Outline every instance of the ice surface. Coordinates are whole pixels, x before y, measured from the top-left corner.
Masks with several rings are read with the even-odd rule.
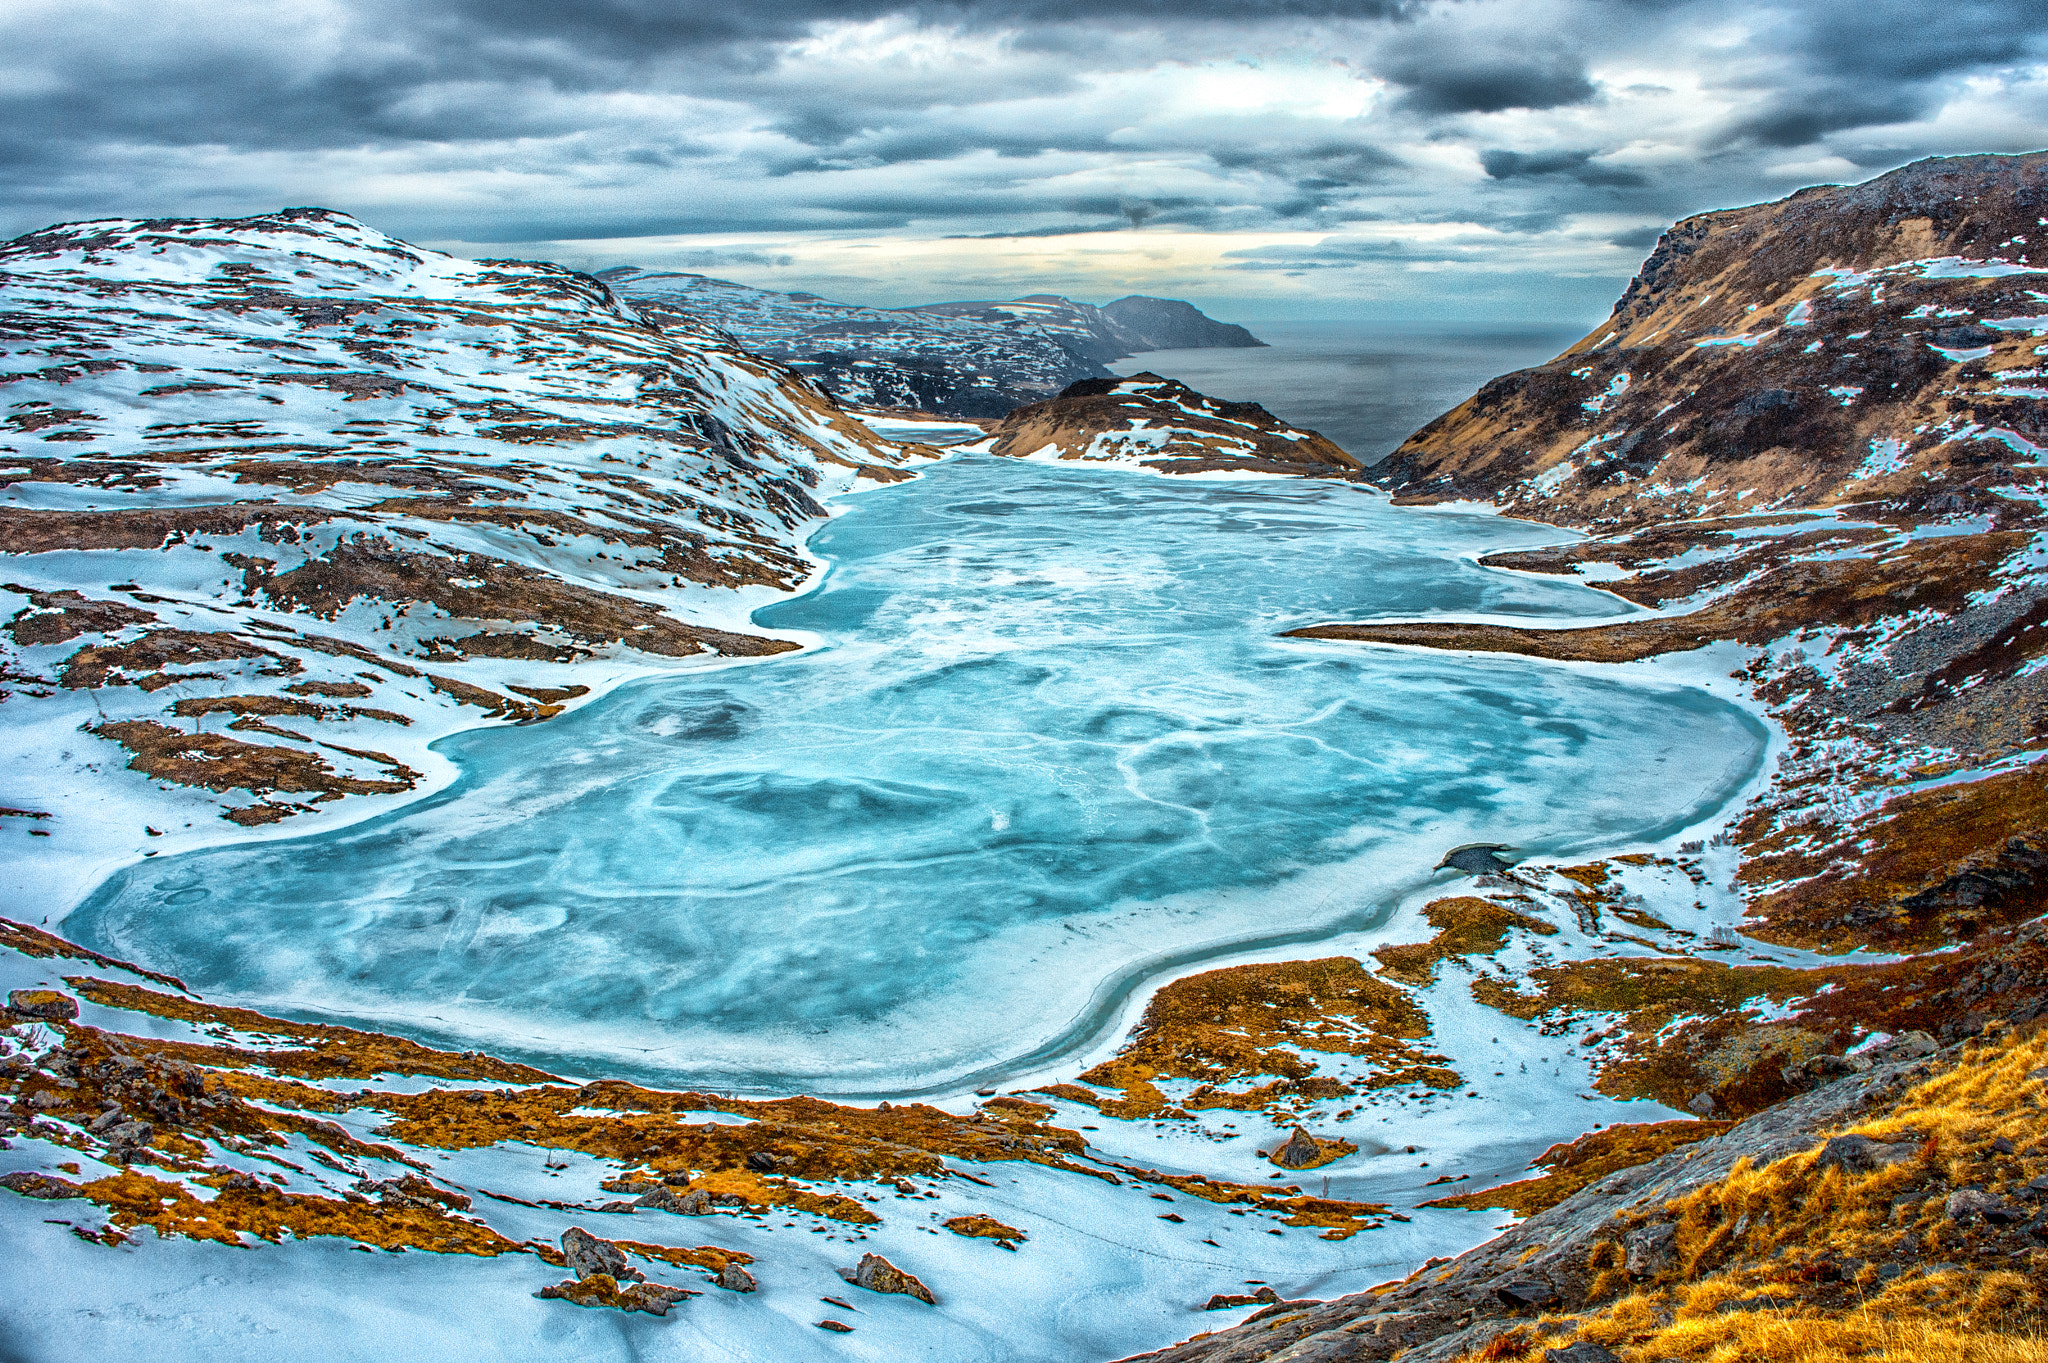
[[[1612,617],[1620,603],[1583,585],[1473,567],[1477,553],[1553,540],[1556,531],[1485,516],[1405,511],[1342,484],[1267,481],[1194,483],[963,455],[902,484],[858,494],[813,542],[835,564],[818,592],[758,612],[761,626],[816,634],[824,646],[773,662],[634,684],[548,725],[461,735],[441,745],[464,775],[434,799],[347,830],[156,860],[119,874],[65,923],[76,940],[179,974],[211,998],[363,1022],[530,1057],[543,1064],[721,1088],[888,1095],[1002,1078],[1098,1038],[1136,986],[1204,960],[1371,925],[1424,878],[1445,846],[1483,840],[1556,854],[1670,833],[1711,813],[1749,778],[1764,748],[1756,721],[1706,692],[1518,660],[1279,640],[1279,629],[1330,618],[1436,613],[1516,619]]]

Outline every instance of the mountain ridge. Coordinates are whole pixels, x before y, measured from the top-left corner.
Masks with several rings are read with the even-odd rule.
[[[1100,308],[1048,293],[1007,301],[944,302],[886,309],[839,303],[806,293],[781,293],[699,275],[619,266],[598,275],[652,319],[715,326],[754,351],[800,372],[838,400],[857,407],[910,409],[957,417],[1001,418],[1020,405],[1049,399],[1077,380],[1109,377],[1106,362],[1156,348],[1263,346],[1244,328],[1217,322],[1182,301],[1129,296]]]

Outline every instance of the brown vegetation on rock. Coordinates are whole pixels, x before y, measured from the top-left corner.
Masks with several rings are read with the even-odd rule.
[[[1377,1088],[1413,1083],[1452,1088],[1460,1080],[1438,1057],[1411,1044],[1429,1036],[1426,1015],[1402,991],[1375,978],[1351,957],[1230,967],[1177,980],[1159,989],[1119,1055],[1079,1076],[1085,1084],[1124,1091],[1122,1098],[1105,1098],[1073,1085],[1060,1086],[1057,1095],[1090,1102],[1108,1115],[1123,1117],[1185,1117],[1190,1109],[1221,1108],[1257,1110],[1292,1098],[1317,1099],[1357,1092],[1351,1084],[1316,1075],[1317,1066],[1295,1049],[1363,1057],[1376,1069],[1365,1085]],[[1186,1080],[1195,1085],[1180,1100],[1170,1101],[1158,1085],[1159,1080]],[[1276,1075],[1247,1089],[1226,1089],[1222,1084]]]
[[[1438,931],[1429,942],[1379,947],[1371,953],[1381,964],[1383,974],[1402,983],[1424,988],[1434,982],[1437,964],[1444,959],[1494,954],[1507,944],[1509,930],[1517,928],[1544,936],[1555,935],[1559,929],[1546,921],[1479,897],[1464,896],[1435,900],[1424,907],[1423,918]]]
[[[1220,469],[1355,478],[1363,466],[1320,434],[1291,428],[1254,403],[1223,402],[1205,396],[1176,381],[1143,372],[1126,379],[1087,379],[1073,384],[1052,399],[1015,408],[998,424],[992,454],[1022,457],[1053,447],[1062,459],[1136,458],[1151,468],[1170,473],[1194,473]]]

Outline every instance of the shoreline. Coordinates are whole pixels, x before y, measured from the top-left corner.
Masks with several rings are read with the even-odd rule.
[[[543,1043],[512,1047],[506,1052],[567,1073],[625,1071],[651,1084],[712,1085],[722,1090],[764,1097],[806,1090],[841,1102],[868,1103],[915,1098],[949,1100],[972,1096],[977,1089],[1058,1079],[1087,1067],[1086,1058],[1113,1054],[1153,994],[1190,975],[1287,954],[1288,950],[1363,938],[1361,948],[1375,944],[1378,932],[1429,897],[1452,890],[1458,883],[1423,870],[1441,848],[1416,848],[1416,865],[1390,885],[1383,881],[1368,901],[1327,923],[1277,932],[1236,933],[1177,946],[1166,952],[1127,960],[1100,977],[1085,1001],[1059,1028],[1005,1057],[979,1062],[951,1077],[896,1087],[832,1087],[789,1077],[670,1070],[552,1048]],[[1652,669],[1650,676],[1594,671],[1587,674],[1661,690],[1696,690],[1729,701],[1755,726],[1762,741],[1754,767],[1732,793],[1709,811],[1664,829],[1653,828],[1620,843],[1569,841],[1536,854],[1547,858],[1605,858],[1677,843],[1685,834],[1719,829],[1769,780],[1784,740],[1758,706],[1718,692],[1695,676],[1668,676],[1669,669]],[[456,1038],[505,1049],[508,1032],[489,1023],[431,1029],[408,1023],[416,1014],[379,1015],[375,1010],[335,1008],[251,996],[230,1001],[294,1019],[369,1026],[432,1041]],[[354,819],[286,834],[226,839],[206,850],[326,834],[451,797],[464,777],[451,761],[448,782],[396,806],[360,812]],[[657,670],[621,676],[578,706],[578,710],[629,686],[766,659],[716,659],[690,668]],[[830,519],[805,539],[804,549],[819,565],[802,590],[783,599],[796,600],[821,588],[836,565],[815,552],[811,544]],[[1322,875],[1351,879],[1370,866],[1374,853],[1358,860],[1325,864],[1315,869]],[[776,637],[803,637],[802,654],[829,649],[834,642],[810,631],[774,631]],[[874,489],[857,483],[833,495],[826,503],[834,520],[845,511],[845,500]],[[1291,651],[1306,643],[1332,648],[1334,643],[1267,635],[1267,641]],[[1176,477],[1137,465],[1110,463],[1109,467]],[[482,723],[435,739],[433,744],[489,726]],[[1210,477],[1251,479],[1273,475],[1224,472]],[[1284,886],[1225,893],[1286,894]],[[977,451],[960,448],[948,451],[938,462]],[[77,901],[85,903],[105,884],[105,877]],[[1580,668],[1613,668],[1613,664],[1580,664]],[[1478,553],[1456,556],[1477,565]],[[1066,461],[1088,469],[1098,461]],[[136,864],[132,859],[109,875]],[[1527,622],[1531,616],[1501,617]],[[1334,486],[1343,480],[1314,480]]]

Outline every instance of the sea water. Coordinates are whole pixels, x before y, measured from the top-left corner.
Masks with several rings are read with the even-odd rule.
[[[210,997],[311,1017],[365,1022],[444,1044],[476,1044],[560,1069],[738,1090],[893,1095],[996,1080],[1095,1040],[1133,988],[1198,962],[1371,925],[1454,844],[1483,840],[1556,855],[1671,834],[1724,803],[1756,769],[1764,734],[1742,711],[1697,689],[1636,683],[1536,661],[1277,638],[1284,629],[1323,620],[1442,614],[1547,621],[1622,615],[1627,604],[1574,581],[1479,568],[1477,554],[1557,540],[1559,531],[1484,515],[1402,509],[1352,484],[1282,479],[1195,480],[965,455],[928,468],[919,479],[846,497],[813,544],[832,566],[819,589],[758,613],[761,627],[809,634],[815,646],[793,656],[635,683],[541,726],[476,730],[444,743],[463,776],[442,794],[352,828],[147,862],[115,875],[65,925],[78,941],[178,974]]]
[[[1317,431],[1368,465],[1391,453],[1408,434],[1464,400],[1494,375],[1545,362],[1585,335],[1590,324],[1465,325],[1328,321],[1273,321],[1247,323],[1266,347],[1147,352],[1108,365],[1119,376],[1148,371],[1179,380],[1217,399],[1257,401],[1286,422]]]

